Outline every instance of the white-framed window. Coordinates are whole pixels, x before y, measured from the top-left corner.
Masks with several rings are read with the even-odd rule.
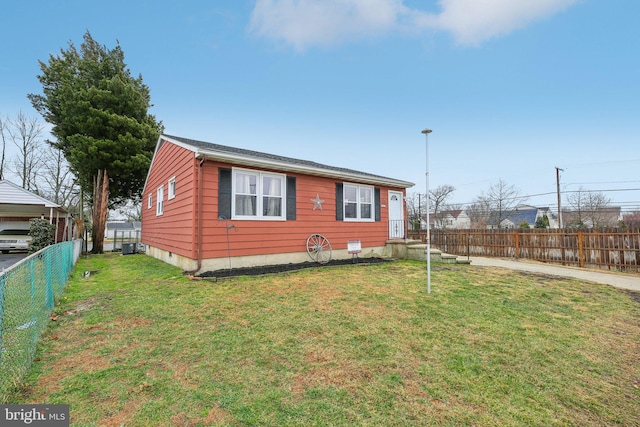
[[[148,196],[148,209],[151,209],[153,205],[153,201],[152,194],[151,192]]]
[[[176,197],[176,177],[174,176],[168,180],[168,194],[167,199],[170,200]]]
[[[370,186],[351,184],[344,183],[343,188],[344,220],[347,221],[375,221],[374,210],[374,187]]]
[[[285,198],[285,192],[286,176],[282,174],[277,174],[237,168],[233,168],[232,201],[232,219],[241,219],[284,220],[286,215]]]
[[[156,211],[156,215],[158,216],[163,214],[164,208],[164,186],[160,186],[157,190]]]

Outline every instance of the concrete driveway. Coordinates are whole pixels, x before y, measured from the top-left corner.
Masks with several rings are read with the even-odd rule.
[[[8,254],[0,254],[0,272],[4,271],[4,270],[28,256],[27,252],[11,252]]]
[[[471,257],[471,265],[478,266],[485,266],[500,267],[510,269],[565,277],[569,277],[613,286],[618,288],[636,291],[640,291],[640,275],[631,273],[618,273],[576,268],[577,267],[566,267],[555,265],[529,261],[521,261],[497,258]]]

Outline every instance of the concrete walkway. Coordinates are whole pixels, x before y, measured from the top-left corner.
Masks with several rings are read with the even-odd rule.
[[[530,272],[574,278],[613,286],[618,288],[636,291],[640,291],[640,276],[631,274],[607,272],[594,270],[582,269],[574,267],[566,267],[555,265],[529,261],[521,261],[496,258],[471,257],[471,265],[476,266],[490,266]]]

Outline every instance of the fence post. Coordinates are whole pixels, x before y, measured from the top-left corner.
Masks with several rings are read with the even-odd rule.
[[[29,262],[30,289],[31,317],[30,321],[34,322],[32,329],[33,333],[32,340],[33,346],[37,342],[37,338],[40,325],[37,325],[38,318],[37,313],[37,308],[39,304],[37,300],[36,283],[36,276],[34,262]]]
[[[566,265],[566,253],[565,246],[569,240],[567,234],[567,229],[561,229],[562,234],[561,239],[562,239],[561,246],[561,259],[562,265]]]
[[[466,245],[467,253],[467,257],[469,260],[470,254],[470,236],[468,230],[465,234]]]
[[[515,236],[514,235],[515,243],[515,259],[518,259],[519,257],[519,232],[517,231],[514,232]]]
[[[578,233],[578,244],[579,260],[579,264],[581,268],[584,268],[585,261],[585,257],[583,245],[583,232],[579,230]]]
[[[45,285],[46,293],[46,300],[47,306],[51,311],[54,307],[54,299],[52,279],[52,270],[51,251],[49,250],[44,253],[45,261],[45,275],[46,281]]]

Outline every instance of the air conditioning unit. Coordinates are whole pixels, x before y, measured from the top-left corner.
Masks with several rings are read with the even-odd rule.
[[[136,247],[135,243],[122,243],[122,255],[127,255],[136,253]]]

